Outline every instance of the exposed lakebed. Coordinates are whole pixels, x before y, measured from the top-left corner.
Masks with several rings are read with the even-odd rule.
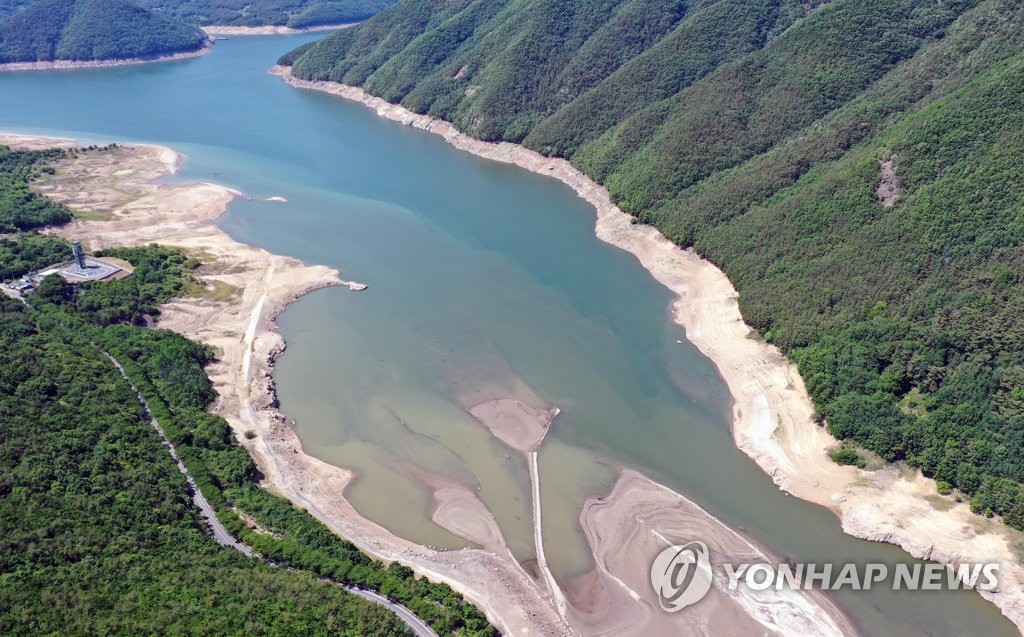
[[[149,141],[169,145],[189,156],[179,178],[215,181],[245,191],[221,224],[235,239],[341,270],[345,277],[371,286],[363,295],[325,289],[290,307],[279,320],[289,347],[275,371],[282,408],[295,422],[306,452],[361,473],[348,495],[362,513],[411,541],[452,549],[468,543],[431,521],[437,481],[466,486],[492,511],[513,554],[530,570],[534,561],[529,482],[524,458],[496,439],[468,412],[473,406],[500,398],[515,398],[534,407],[560,409],[539,453],[546,554],[557,577],[566,581],[589,570],[590,559],[577,521],[585,498],[609,492],[619,466],[629,466],[684,494],[767,548],[798,560],[898,561],[906,558],[898,549],[845,537],[832,513],[787,496],[734,445],[728,430],[730,399],[712,364],[691,346],[669,316],[670,295],[630,256],[594,238],[593,211],[568,188],[550,179],[460,153],[432,136],[378,118],[369,110],[326,95],[297,91],[265,73],[279,54],[313,36],[231,39],[204,58],[149,66],[0,76],[0,128],[96,139]],[[898,593],[879,591],[839,595],[835,598],[865,632],[881,635],[1017,634],[995,609],[971,593]],[[285,197],[288,203],[258,201],[273,196]]]

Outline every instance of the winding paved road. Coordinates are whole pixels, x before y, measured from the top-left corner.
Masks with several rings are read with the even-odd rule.
[[[175,448],[156,419],[141,392],[127,374],[118,360],[96,343],[89,341],[91,346],[110,360],[122,377],[128,384],[146,411],[152,425],[180,471],[186,478],[187,483],[192,492],[193,501],[200,511],[216,541],[222,545],[233,548],[250,557],[259,557],[254,551],[231,535],[216,516],[215,512],[189,473],[186,466],[179,458]],[[324,580],[341,587],[355,595],[384,607],[396,614],[417,637],[439,637],[432,629],[409,609],[373,591],[331,581]],[[0,284],[2,292],[31,306],[24,297]],[[57,322],[65,329],[71,329],[59,321]]]
[[[340,585],[350,592],[360,597],[378,604],[387,608],[393,612],[403,621],[404,621],[417,637],[438,637],[434,631],[407,608],[390,600],[387,598],[373,591],[355,588],[350,586]]]
[[[240,542],[230,534],[216,516],[215,511],[203,494],[188,471],[186,466],[178,457],[175,446],[170,441],[156,419],[152,416],[152,412],[140,391],[129,378],[121,364],[110,354],[94,343],[90,343],[107,357],[118,370],[123,378],[129,385],[145,409],[151,424],[158,433],[164,446],[169,452],[181,473],[185,475],[188,486],[192,493],[193,502],[198,507],[214,538],[222,545],[232,547],[250,557],[255,555],[254,551]]]
[[[181,472],[186,477],[187,483],[192,492],[192,500],[199,509],[216,541],[225,546],[231,547],[250,557],[256,557],[255,552],[230,534],[216,516],[215,512],[189,473],[185,464],[179,459],[176,450],[155,418],[140,391],[128,376],[123,367],[112,355],[94,343],[89,343],[108,358],[131,388],[145,409],[151,424],[158,433],[162,442]],[[384,607],[396,614],[413,632],[418,637],[439,637],[432,629],[409,609],[373,591],[332,582],[355,595]]]

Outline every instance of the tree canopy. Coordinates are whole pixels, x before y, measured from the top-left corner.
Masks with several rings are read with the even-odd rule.
[[[903,460],[971,496],[973,508],[1024,529],[1024,240],[1024,142],[1024,6],[1012,0],[837,0],[809,3],[794,0],[688,1],[606,0],[455,2],[429,0],[404,2],[357,27],[337,33],[282,58],[299,78],[347,83],[415,111],[449,120],[476,138],[517,142],[545,154],[564,157],[607,188],[618,206],[722,267],[738,290],[745,319],[797,362],[820,416],[833,433],[896,461]]]
[[[361,21],[394,4],[398,0],[258,0],[254,2],[247,0],[138,0],[139,4],[163,15],[201,26],[218,25],[255,27],[270,25],[300,28],[348,23]]]
[[[0,63],[49,61],[60,60],[83,61],[147,58],[198,50],[207,44],[207,37],[198,29],[171,18],[158,15],[126,0],[37,0],[0,23]]]

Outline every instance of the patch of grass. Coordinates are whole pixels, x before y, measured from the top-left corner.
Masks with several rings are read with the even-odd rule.
[[[930,494],[925,496],[925,500],[936,510],[941,511],[947,511],[954,507],[954,502],[948,498],[940,495]]]
[[[240,298],[242,290],[238,287],[217,279],[209,278],[200,279],[192,277],[183,284],[182,297],[200,298],[219,303],[228,303]]]
[[[108,221],[113,218],[113,214],[109,212],[89,211],[76,210],[72,209],[72,215],[75,219],[83,221]]]

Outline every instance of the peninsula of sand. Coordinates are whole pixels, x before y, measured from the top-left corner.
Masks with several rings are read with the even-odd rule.
[[[968,505],[938,495],[935,482],[912,470],[893,466],[870,471],[834,464],[826,453],[839,443],[814,421],[811,401],[796,367],[775,347],[763,342],[742,318],[735,289],[722,271],[690,250],[682,250],[649,225],[637,224],[613,203],[606,189],[563,159],[547,157],[516,144],[484,142],[462,133],[452,123],[412,112],[371,95],[359,88],[337,83],[306,81],[292,76],[288,67],[277,66],[269,71],[295,87],[325,92],[362,104],[376,111],[379,116],[439,135],[452,146],[485,158],[515,165],[562,181],[596,209],[596,235],[603,241],[634,254],[652,276],[675,294],[674,319],[685,331],[686,337],[715,364],[733,397],[733,436],[737,447],[754,459],[782,490],[835,511],[846,533],[865,539],[896,544],[913,556],[946,564],[996,562],[1000,565],[1000,582],[997,591],[978,591],[1024,632],[1024,568],[1014,547],[1022,545],[1022,535],[998,522],[971,513]]]
[[[354,473],[304,454],[299,438],[276,407],[272,368],[285,343],[276,330],[275,318],[286,305],[303,294],[327,286],[346,285],[353,290],[365,290],[365,285],[343,281],[335,269],[313,266],[235,241],[214,224],[238,192],[213,184],[160,185],[154,181],[175,171],[182,158],[168,148],[132,144],[102,151],[81,151],[57,164],[55,174],[42,176],[32,187],[78,212],[75,222],[54,232],[96,249],[116,245],[162,244],[184,248],[203,262],[196,275],[205,288],[203,294],[175,300],[162,308],[161,326],[214,346],[219,358],[208,370],[220,397],[213,409],[226,418],[265,476],[263,485],[303,507],[339,534],[380,559],[400,562],[432,580],[444,581],[478,605],[504,634],[545,636],[675,634],[855,635],[855,629],[827,598],[814,590],[788,595],[729,589],[717,580],[707,600],[685,613],[664,613],[649,582],[649,558],[669,544],[665,537],[689,537],[697,531],[714,553],[746,562],[779,560],[685,498],[635,472],[624,469],[610,494],[588,500],[579,518],[595,557],[596,567],[564,593],[545,567],[539,576],[528,574],[512,555],[485,504],[466,486],[421,475],[435,493],[437,523],[482,547],[440,552],[405,540],[359,514],[344,497]],[[513,450],[530,461],[539,562],[543,562],[536,452],[557,412],[500,399],[474,407],[470,413]],[[0,134],[0,144],[21,148],[71,147],[71,141]]]
[[[199,57],[210,52],[214,41],[208,39],[200,49],[159,56],[142,58],[132,58],[97,60],[61,60],[30,62],[14,62],[0,64],[0,72],[15,71],[48,70],[62,70],[130,66],[151,63],[175,61]]]

